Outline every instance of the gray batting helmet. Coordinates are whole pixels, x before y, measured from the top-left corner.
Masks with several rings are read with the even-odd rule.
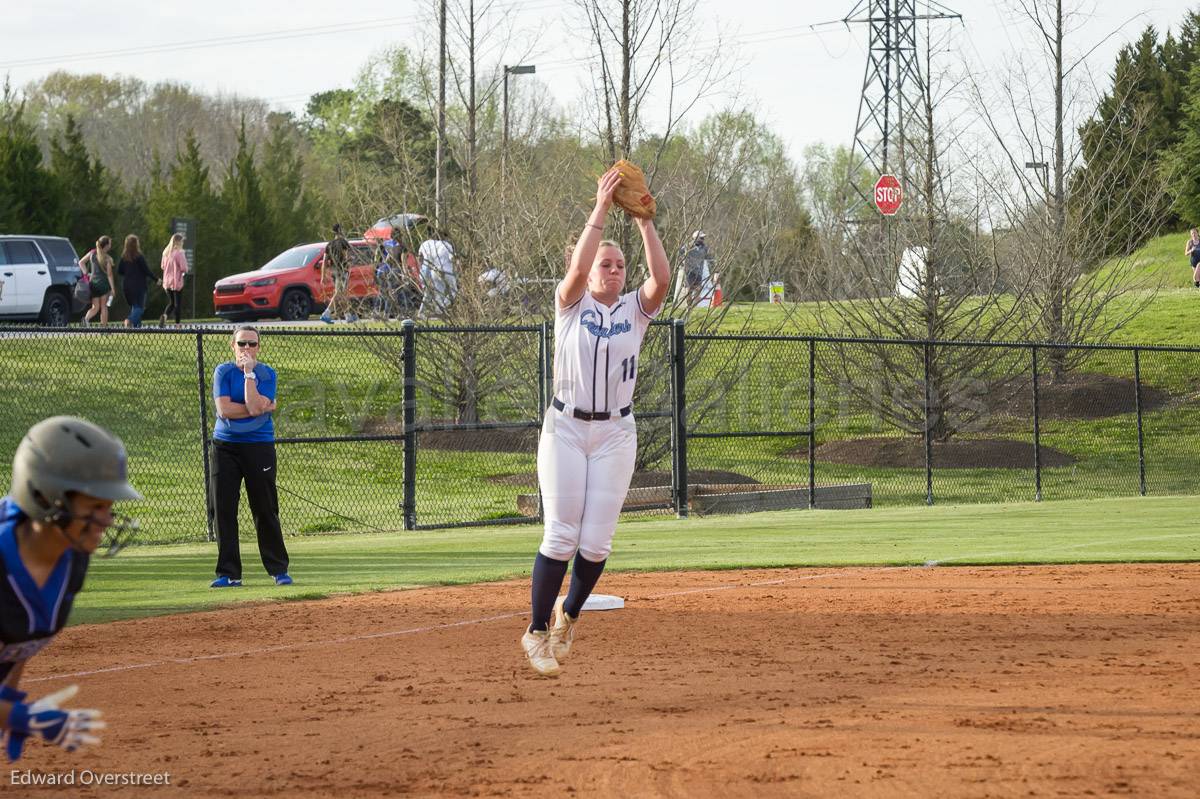
[[[108,431],[83,419],[69,416],[56,416],[35,424],[18,446],[13,462],[11,498],[25,514],[36,520],[53,521],[67,506],[67,492],[76,492],[100,499],[113,500],[141,500],[142,496],[127,481],[127,456],[122,442]]]

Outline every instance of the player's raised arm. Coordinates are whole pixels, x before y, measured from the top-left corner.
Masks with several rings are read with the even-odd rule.
[[[588,277],[600,242],[603,238],[603,230],[607,214],[613,202],[613,195],[622,178],[616,168],[611,168],[599,178],[595,204],[584,229],[574,249],[567,272],[556,293],[556,301],[561,309],[573,305],[580,300],[586,290]]]
[[[652,315],[659,309],[669,289],[670,279],[670,267],[665,251],[652,219],[634,217],[642,237],[649,275],[640,289],[640,299],[645,312]]]

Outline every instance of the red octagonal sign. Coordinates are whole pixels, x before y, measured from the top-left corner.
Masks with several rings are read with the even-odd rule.
[[[879,211],[886,216],[891,216],[896,214],[901,206],[903,194],[900,183],[894,175],[884,174],[879,178],[874,187],[874,202]]]

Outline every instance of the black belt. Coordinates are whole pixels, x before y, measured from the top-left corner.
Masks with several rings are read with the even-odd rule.
[[[588,413],[573,407],[572,412],[574,418],[586,421],[604,421],[608,420],[613,416],[609,411]],[[552,401],[552,406],[559,411],[565,411],[566,405],[556,397]],[[618,413],[621,417],[625,417],[631,414],[632,410],[632,405],[620,409]]]

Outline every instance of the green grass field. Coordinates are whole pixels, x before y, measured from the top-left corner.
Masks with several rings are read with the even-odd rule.
[[[933,561],[943,565],[1200,560],[1200,532],[1195,523],[1196,497],[1177,497],[875,509],[856,511],[800,511],[673,520],[627,521],[619,527],[610,570],[722,569],[799,566],[918,565]],[[207,587],[215,561],[215,545],[177,545],[134,548],[113,559],[94,561],[85,591],[79,596],[72,622],[87,623],[214,608],[236,602],[308,599],[338,594],[496,580],[527,575],[541,535],[539,527],[521,526],[417,533],[297,537],[288,540],[296,586],[276,589],[262,571],[253,546],[242,545],[247,587],[215,591]]]

